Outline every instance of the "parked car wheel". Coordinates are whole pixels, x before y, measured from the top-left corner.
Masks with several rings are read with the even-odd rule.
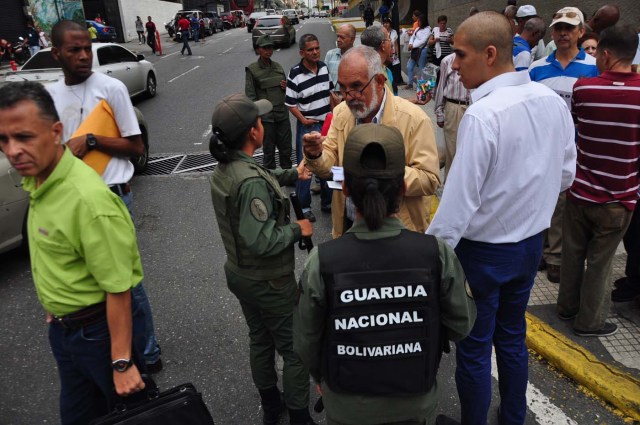
[[[148,98],[152,98],[156,96],[157,90],[157,84],[155,75],[153,73],[149,73],[147,77],[146,86],[146,94]]]

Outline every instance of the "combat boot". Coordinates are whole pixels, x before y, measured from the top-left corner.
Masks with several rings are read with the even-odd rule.
[[[259,390],[263,411],[263,425],[277,425],[280,417],[285,407],[284,400],[280,392],[276,386],[267,390]]]
[[[288,409],[289,411],[290,425],[317,425],[312,419],[309,413],[308,408],[302,409]]]

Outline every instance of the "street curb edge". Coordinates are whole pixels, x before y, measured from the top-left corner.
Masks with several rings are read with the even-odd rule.
[[[536,352],[567,375],[600,397],[613,405],[630,418],[636,421],[640,420],[640,381],[616,367],[599,360],[589,351],[569,339],[538,318],[526,312],[527,328],[526,342],[529,348]]]

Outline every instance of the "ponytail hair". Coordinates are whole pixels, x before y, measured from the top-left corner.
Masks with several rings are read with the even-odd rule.
[[[230,163],[234,152],[242,149],[246,143],[251,128],[257,128],[258,124],[258,117],[252,126],[247,129],[237,138],[233,140],[229,140],[221,130],[216,127],[212,129],[212,134],[209,143],[209,150],[214,159],[215,159],[221,163]]]
[[[398,212],[402,193],[404,177],[401,175],[392,179],[379,179],[368,177],[354,177],[345,171],[345,184],[349,190],[350,196],[357,209],[362,215],[369,230],[377,230],[382,226],[384,218]]]

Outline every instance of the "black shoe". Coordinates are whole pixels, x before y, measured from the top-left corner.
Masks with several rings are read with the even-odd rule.
[[[556,283],[560,283],[561,267],[560,265],[548,264],[547,262],[546,266],[547,270],[547,277],[550,282]]]
[[[622,277],[616,280],[615,280],[613,284],[615,288],[618,288],[622,286],[626,286],[628,282],[627,283],[628,279],[625,275],[625,277]]]
[[[635,287],[631,284],[629,284],[629,280],[625,278],[624,282],[620,283],[611,293],[611,300],[614,302],[626,302],[631,301],[640,295],[640,285]]]
[[[605,322],[603,327],[601,329],[593,331],[586,331],[582,330],[574,329],[574,333],[579,336],[586,337],[596,337],[609,336],[614,334],[618,331],[618,327],[614,324],[609,322]]]
[[[268,390],[260,390],[259,393],[260,393],[263,411],[263,425],[278,425],[280,417],[285,408],[285,402],[282,394],[276,386]]]
[[[445,415],[439,414],[436,418],[436,425],[460,425],[460,422],[457,421]]]
[[[546,269],[547,267],[547,265],[544,259],[542,257],[538,266],[538,271],[542,271]]]
[[[159,357],[156,362],[152,363],[146,363],[147,371],[150,374],[154,374],[158,373],[163,369],[163,365],[162,361]]]
[[[289,408],[289,413],[290,425],[317,425],[310,416],[308,408],[298,409],[293,409]]]
[[[304,218],[310,221],[311,223],[316,222],[316,218],[312,211],[311,211],[304,212]]]
[[[323,212],[330,213],[331,211],[331,205],[327,206],[321,206],[321,211]]]
[[[577,315],[577,313],[570,314],[566,314],[558,313],[558,316],[561,320],[566,321],[573,320]]]

